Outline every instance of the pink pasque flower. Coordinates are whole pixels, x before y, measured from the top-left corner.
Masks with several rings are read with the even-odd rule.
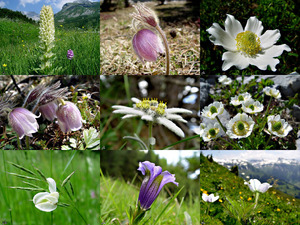
[[[39,107],[39,111],[40,111],[43,117],[44,118],[50,121],[53,121],[56,117],[57,119],[56,113],[56,109],[57,111],[58,106],[55,101],[51,101],[53,102],[50,102],[46,104],[42,105]]]
[[[15,108],[9,113],[8,118],[9,122],[13,129],[18,135],[20,140],[21,139],[25,136],[27,136],[32,137],[32,133],[36,133],[38,130],[39,126],[36,120],[37,116],[28,110],[24,108]]]
[[[142,29],[137,32],[134,36],[132,42],[134,50],[137,55],[142,62],[144,64],[144,60],[149,61],[156,61],[158,56],[159,56],[159,53],[164,53],[164,49],[161,41],[157,35],[152,31],[148,29]]]

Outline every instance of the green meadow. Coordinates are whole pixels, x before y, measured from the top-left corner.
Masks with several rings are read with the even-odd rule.
[[[201,172],[200,179],[200,185],[201,195],[204,193],[218,195],[220,199],[212,203],[206,202],[201,199],[201,207],[200,211],[201,215],[201,222],[204,224],[212,224],[216,225],[229,224],[235,225],[246,224],[254,224],[265,225],[274,224],[278,225],[295,224],[299,224],[300,220],[299,215],[299,208],[300,200],[284,193],[278,189],[277,181],[273,179],[267,182],[274,186],[266,192],[259,195],[257,207],[253,208],[255,201],[255,193],[250,191],[247,185],[245,185],[243,179],[227,169],[213,161],[211,157],[200,154],[200,168]],[[231,208],[231,206],[235,206],[235,210],[226,210]],[[236,214],[243,215],[238,220]]]
[[[100,46],[99,29],[83,26],[79,28],[66,28],[62,25],[56,25],[55,34],[55,46],[51,51],[56,54],[52,61],[53,75],[96,75],[100,74]],[[16,19],[0,18],[0,75],[19,75],[40,74],[40,71],[37,70],[41,64],[40,57],[42,54],[39,47],[39,26],[35,23],[30,23]],[[67,50],[72,49],[74,53],[74,58],[71,60],[67,59]]]
[[[64,224],[98,224],[99,220],[99,189],[99,164],[100,158],[98,153],[89,151],[86,152],[72,151],[7,151],[1,150],[0,155],[0,224],[28,225],[55,224],[59,225]],[[48,187],[43,180],[38,170],[47,178],[52,177],[56,182],[57,190],[59,193],[58,207],[52,212],[44,212],[36,208],[32,200],[35,194],[44,191],[33,191],[14,189],[9,187],[23,187],[32,188],[28,183],[38,186],[49,192]],[[21,178],[9,173],[12,173],[24,176],[37,178],[39,180],[29,180],[29,178]],[[64,186],[60,185],[74,170],[75,172]],[[19,169],[13,163],[22,166]],[[34,173],[35,175],[30,174],[26,169]]]

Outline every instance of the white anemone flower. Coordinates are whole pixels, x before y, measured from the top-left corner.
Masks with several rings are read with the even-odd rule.
[[[225,30],[222,29],[219,24],[215,23],[206,31],[211,34],[210,39],[214,44],[222,46],[228,51],[223,54],[222,59],[224,62],[222,66],[222,70],[225,71],[234,66],[241,70],[249,66],[249,64],[256,66],[261,70],[266,70],[269,65],[272,71],[276,71],[276,66],[279,62],[279,59],[273,58],[281,55],[284,50],[289,52],[291,50],[289,46],[285,44],[279,45],[274,45],[279,39],[281,35],[279,30],[267,30],[263,35],[262,33],[263,29],[262,22],[255,17],[250,17],[247,22],[246,26],[244,29],[239,21],[234,18],[234,16],[227,14],[227,17],[225,21]]]
[[[203,132],[202,137],[205,142],[207,142],[220,136],[220,132],[222,128],[221,127],[219,124],[219,123],[210,124],[212,123],[208,124],[206,128],[205,128]]]
[[[142,120],[144,120],[156,123],[163,125],[176,134],[181,137],[185,136],[183,131],[174,123],[170,120],[179,121],[184,123],[188,122],[182,118],[183,117],[175,113],[187,113],[191,115],[192,111],[182,108],[167,108],[167,104],[162,102],[158,103],[157,99],[145,99],[142,101],[136,98],[130,98],[135,104],[131,107],[116,105],[112,106],[112,108],[115,109],[112,113],[127,114],[121,118],[124,119],[140,116]]]
[[[284,119],[280,119],[280,115],[275,115],[277,116],[271,115],[273,116],[268,116],[268,131],[275,135],[279,137],[286,137],[288,134],[292,129],[292,128]]]
[[[264,106],[258,101],[254,101],[253,99],[249,99],[251,100],[248,100],[242,103],[242,110],[246,113],[253,114],[263,111]]]
[[[250,100],[251,99],[252,99],[251,95],[247,92],[240,94],[233,97],[231,97],[231,99],[230,103],[235,106],[236,106],[240,105],[246,101]]]
[[[56,209],[57,207],[58,200],[59,196],[59,194],[60,193],[56,192],[56,182],[51,178],[47,178],[47,181],[49,185],[49,189],[50,193],[48,192],[41,192],[35,195],[33,199],[33,203],[35,204],[35,207],[42,211],[49,212],[50,212]]]
[[[281,94],[279,90],[275,89],[276,88],[265,87],[263,90],[266,95],[271,96],[277,99],[281,98]]]
[[[216,117],[217,116],[222,114],[224,110],[224,107],[222,102],[219,102],[217,101],[212,103],[207,106],[206,105],[202,111],[202,116],[203,116],[210,119],[215,119]]]
[[[204,133],[205,127],[206,129],[206,124],[205,123],[201,123],[199,128],[200,130],[199,134],[201,138]]]
[[[244,182],[245,185],[249,185],[248,186],[252,192],[258,192],[265,193],[268,189],[272,187],[273,186],[268,183],[264,183],[262,184],[259,180],[255,179],[252,179],[248,182]]]
[[[224,85],[230,85],[232,83],[232,79],[226,76],[227,75],[222,75],[222,76],[218,78],[218,81]]]
[[[203,201],[207,202],[211,202],[212,203],[218,200],[219,198],[219,196],[214,196],[214,194],[206,195],[208,194],[203,193],[202,196]]]
[[[236,116],[231,119],[227,125],[227,130],[226,134],[231,138],[237,138],[237,139],[249,137],[251,133],[255,124],[251,117],[244,113],[243,114],[239,113]]]

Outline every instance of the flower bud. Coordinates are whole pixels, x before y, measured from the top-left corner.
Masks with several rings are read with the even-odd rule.
[[[149,61],[156,61],[159,54],[160,53],[164,53],[164,51],[162,43],[158,36],[152,31],[148,29],[142,29],[135,34],[132,41],[133,47],[135,52],[143,64],[144,60]]]
[[[70,131],[74,131],[79,130],[82,126],[82,119],[81,114],[79,110],[75,104],[71,102],[67,101],[65,102],[59,106],[56,112],[57,119],[61,130],[65,133]]]
[[[56,111],[58,107],[55,101],[51,101],[53,102],[50,102],[46,104],[42,105],[39,107],[39,111],[40,111],[43,117],[44,118],[50,121],[52,121],[57,117],[56,115]]]
[[[32,133],[36,133],[38,130],[39,126],[36,120],[37,116],[28,110],[24,108],[15,108],[10,112],[8,116],[9,122],[12,127],[19,137],[19,139],[23,139],[24,135],[32,137]]]
[[[74,54],[72,50],[70,48],[67,53],[67,57],[69,60],[73,60],[72,59],[74,56]]]

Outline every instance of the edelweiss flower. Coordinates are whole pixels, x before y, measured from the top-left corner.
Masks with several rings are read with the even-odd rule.
[[[216,196],[215,198],[214,194],[206,195],[208,194],[203,193],[202,196],[203,201],[207,202],[211,202],[212,203],[218,200],[219,198],[219,196]]]
[[[253,114],[263,111],[264,106],[258,101],[254,101],[253,99],[249,99],[251,100],[248,100],[242,103],[242,110],[246,113]]]
[[[224,85],[230,85],[232,83],[232,79],[226,76],[227,75],[222,75],[222,76],[218,78],[218,81]]]
[[[252,99],[251,95],[247,92],[245,93],[243,93],[233,97],[231,97],[231,99],[230,103],[235,106],[237,106],[248,100]]]
[[[245,185],[249,185],[248,186],[252,192],[258,192],[265,193],[268,189],[272,187],[270,184],[266,183],[260,184],[262,183],[258,180],[256,179],[252,179],[248,182],[244,182]]]
[[[254,127],[254,122],[251,117],[244,113],[242,114],[238,113],[236,116],[231,119],[227,125],[227,135],[231,138],[239,138],[237,139],[249,137]]]
[[[167,108],[167,104],[162,102],[158,103],[157,99],[145,99],[142,101],[136,98],[130,98],[135,103],[133,107],[129,107],[118,105],[111,106],[114,110],[113,113],[127,114],[121,118],[125,119],[133,117],[140,116],[142,120],[150,121],[164,125],[166,127],[181,137],[185,136],[182,130],[174,123],[170,120],[175,120],[186,123],[188,122],[179,115],[176,115],[176,113],[192,113],[192,111],[186,109],[180,108]]]
[[[265,87],[263,90],[266,95],[271,96],[277,99],[281,98],[281,94],[279,90],[275,89],[276,88]]]
[[[225,23],[225,31],[218,25],[220,24],[215,23],[206,31],[211,34],[210,39],[213,44],[223,46],[228,52],[223,53],[222,59],[224,62],[222,66],[222,71],[228,70],[230,67],[235,66],[239,69],[244,69],[249,66],[249,64],[256,66],[261,70],[266,70],[268,65],[270,66],[272,71],[276,71],[275,67],[279,62],[279,60],[274,58],[280,56],[284,50],[291,51],[290,47],[285,44],[279,45],[273,45],[277,42],[281,35],[279,30],[267,30],[263,35],[261,34],[263,30],[262,22],[255,17],[250,17],[247,22],[246,26],[244,29],[239,21],[234,18],[234,16],[228,14]]]
[[[280,119],[280,115],[275,115],[277,116],[271,115],[273,116],[268,116],[268,131],[275,135],[279,137],[284,137],[288,135],[288,134],[292,129],[292,128],[284,119]]]
[[[207,142],[220,136],[220,132],[222,128],[221,127],[218,122],[213,124],[208,124],[206,128],[205,128],[203,132],[202,137],[205,142]]]
[[[204,108],[202,112],[202,116],[203,116],[210,119],[215,119],[216,117],[217,116],[222,114],[224,110],[224,107],[222,102],[215,101],[217,102],[212,103],[209,105],[205,107]]]

